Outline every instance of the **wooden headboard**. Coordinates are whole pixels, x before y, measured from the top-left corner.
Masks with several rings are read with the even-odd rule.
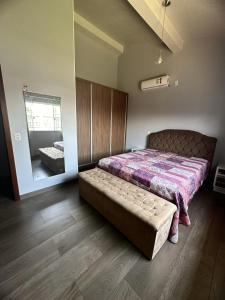
[[[183,130],[170,129],[152,133],[148,137],[148,148],[154,149],[162,151],[171,152],[176,153],[183,156],[190,157],[192,156],[206,159],[212,164],[214,154],[217,141],[217,138],[207,136],[195,131],[187,130]]]

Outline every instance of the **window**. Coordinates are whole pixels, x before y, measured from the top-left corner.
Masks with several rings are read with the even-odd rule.
[[[60,131],[62,130],[61,125],[61,113],[60,102],[55,100],[55,101],[52,100],[48,101],[48,99],[42,100],[44,99],[33,99],[33,96],[32,99],[26,99],[25,103],[26,107],[27,120],[28,126],[29,131]]]

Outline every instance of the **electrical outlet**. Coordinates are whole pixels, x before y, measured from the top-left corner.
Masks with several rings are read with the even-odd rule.
[[[176,86],[174,87],[178,87],[179,85],[179,80],[176,80],[174,85]]]
[[[17,132],[16,134],[15,132],[15,141],[20,142],[22,140],[21,133]]]
[[[23,86],[23,92],[27,92],[28,90],[28,86],[29,85],[25,84]]]

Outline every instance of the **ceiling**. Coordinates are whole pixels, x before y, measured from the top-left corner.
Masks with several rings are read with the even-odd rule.
[[[79,14],[98,27],[103,31],[124,45],[132,43],[152,42],[153,41],[159,43],[159,39],[136,12],[133,9],[126,0],[75,0],[75,11]],[[225,0],[172,0],[172,5],[167,10],[167,15],[183,39],[185,43],[198,39],[225,39]],[[160,2],[163,0],[155,0]]]
[[[172,2],[171,6],[167,10],[167,15],[171,20],[175,26],[182,37],[185,43],[198,39],[206,39],[210,40],[215,39],[221,39],[225,40],[225,0],[171,0]],[[160,2],[161,4],[161,0],[156,0]]]
[[[140,43],[148,41],[159,41],[158,37],[157,37],[149,27],[142,19],[134,10],[126,0],[75,0],[75,11],[90,22],[119,42],[124,45],[134,43]]]

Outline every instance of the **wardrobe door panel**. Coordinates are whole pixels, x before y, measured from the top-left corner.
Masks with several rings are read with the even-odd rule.
[[[107,87],[93,83],[92,86],[92,148],[93,162],[97,162],[101,158],[106,157],[110,155],[110,137],[111,115],[111,89]]]
[[[127,94],[123,92],[115,90],[113,90],[113,94],[112,113],[112,127],[111,148],[111,153],[112,155],[119,154],[124,152],[125,142],[126,123],[127,107]]]
[[[76,81],[76,97],[77,119],[77,132],[78,154],[78,165],[82,165],[86,164],[91,163],[91,83],[87,81],[77,78]]]

